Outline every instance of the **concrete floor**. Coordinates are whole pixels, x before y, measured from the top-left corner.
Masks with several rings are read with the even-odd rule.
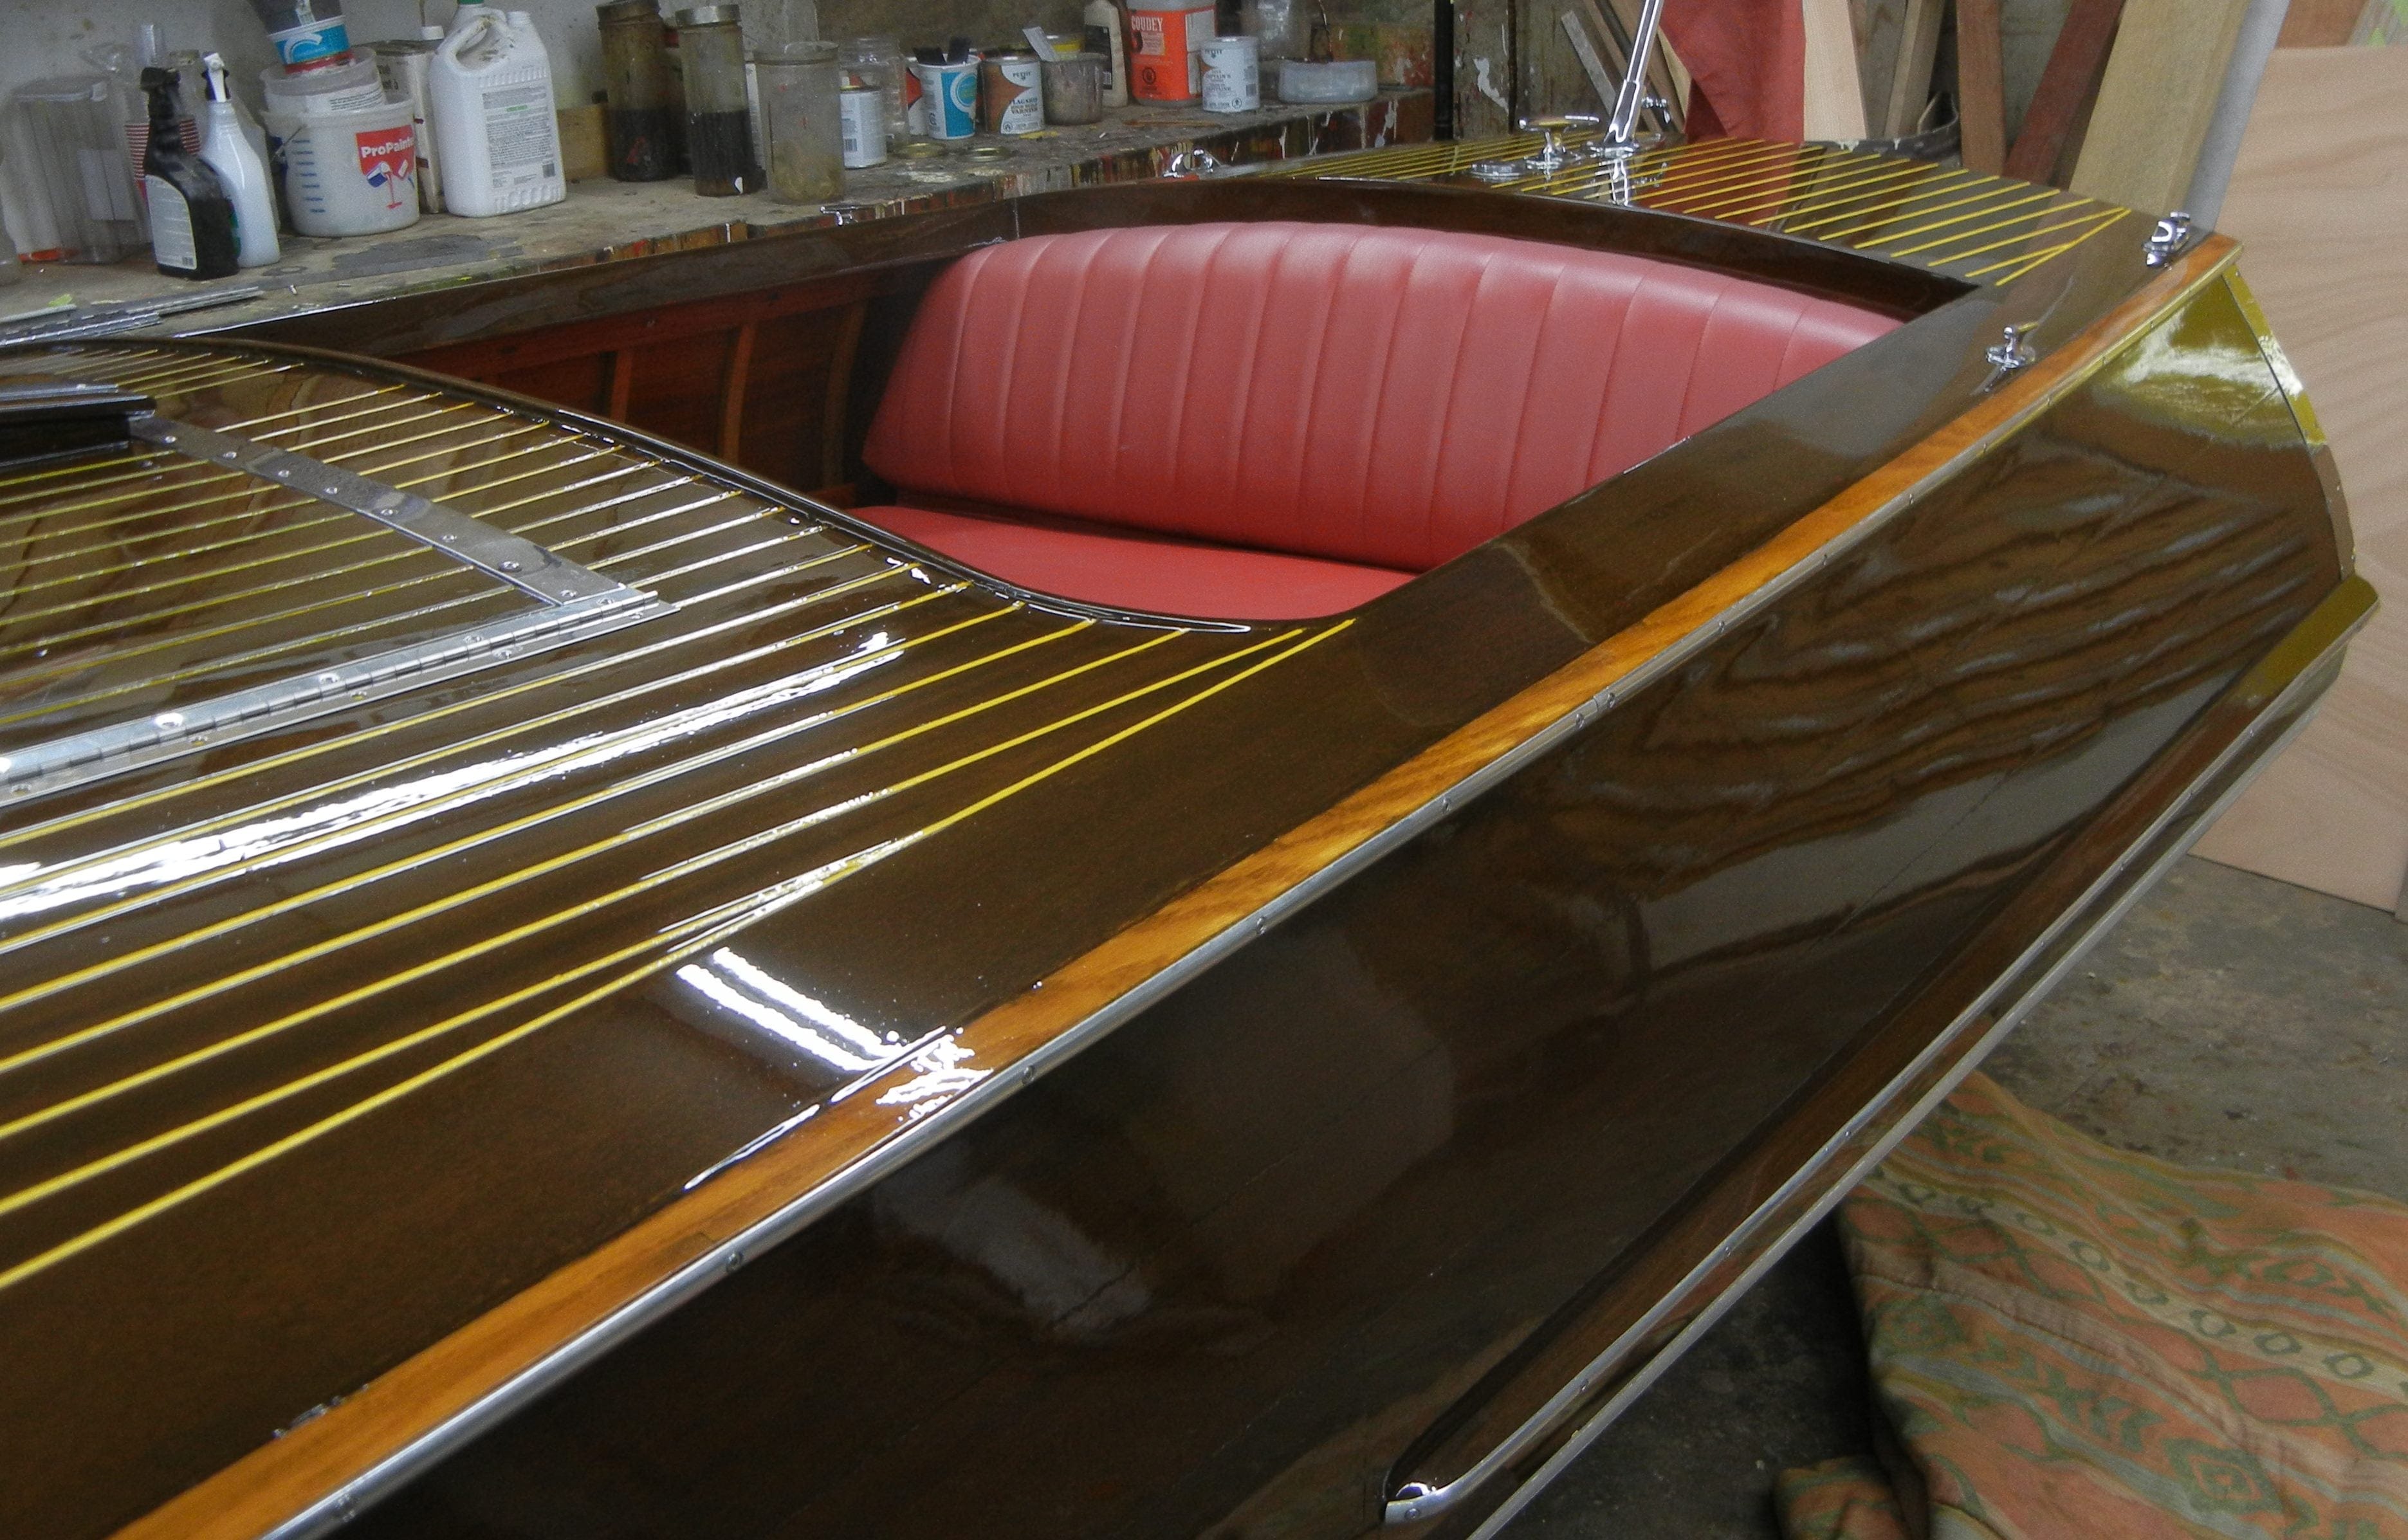
[[[1984,1066],[2014,1094],[2104,1142],[2169,1159],[2352,1186],[2408,1200],[2408,927],[2385,913],[2191,858],[2124,919]],[[1780,1468],[1870,1449],[1865,1368],[1843,1260],[1828,1223],[1765,1278],[1668,1376],[1505,1532],[1512,1540],[1778,1540],[1770,1486]]]

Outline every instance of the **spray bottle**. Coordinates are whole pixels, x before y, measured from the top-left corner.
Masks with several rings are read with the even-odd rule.
[[[208,102],[201,158],[217,175],[234,207],[237,237],[237,261],[242,267],[263,266],[277,261],[280,255],[273,201],[264,163],[248,140],[237,119],[222,58],[213,51],[204,57],[204,71]]]
[[[142,71],[141,84],[150,100],[150,131],[143,169],[155,263],[161,274],[200,280],[232,276],[239,267],[235,208],[220,178],[200,156],[183,150],[177,126],[181,112],[175,73],[152,66]]]

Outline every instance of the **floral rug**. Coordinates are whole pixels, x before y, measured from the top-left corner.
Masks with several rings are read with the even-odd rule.
[[[1846,1200],[1839,1215],[1868,1341],[1881,1431],[1892,1436],[1879,1460],[1848,1459],[1785,1473],[1775,1495],[1788,1540],[2408,1540],[2408,1206],[2356,1191],[2172,1164],[2108,1148],[2017,1103],[1986,1078],[1973,1077]]]

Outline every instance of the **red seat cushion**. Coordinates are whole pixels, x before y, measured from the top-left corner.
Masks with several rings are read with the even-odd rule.
[[[1424,571],[1656,453],[1897,325],[1890,318],[1762,283],[1651,259],[1476,235],[1349,225],[1261,222],[1134,228],[1024,238],[970,252],[939,277],[914,320],[867,443],[867,463],[897,488],[1370,567]]]
[[[1111,606],[1179,615],[1268,620],[1309,618],[1347,610],[1411,579],[1411,573],[1319,559],[1197,544],[1102,529],[1082,530],[898,506],[853,509],[856,517],[921,543],[978,570],[1038,592]]]

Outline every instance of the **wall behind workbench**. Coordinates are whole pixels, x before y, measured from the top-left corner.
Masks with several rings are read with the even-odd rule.
[[[272,61],[263,29],[247,0],[86,0],[68,6],[54,0],[0,0],[0,23],[10,45],[0,69],[0,88],[11,89],[34,78],[92,71],[80,51],[98,43],[131,40],[139,22],[155,21],[166,26],[170,46],[217,50],[227,57],[247,101],[258,107],[257,73]],[[957,33],[984,41],[1011,37],[1032,21],[1056,31],[1073,25],[1083,0],[821,0],[820,36],[836,39],[866,33],[890,33],[913,42],[939,42]],[[588,101],[600,85],[599,50],[593,0],[518,0],[533,16],[553,63],[556,94],[564,107]],[[352,36],[361,41],[413,36],[421,21],[446,22],[455,9],[449,0],[346,0]]]

